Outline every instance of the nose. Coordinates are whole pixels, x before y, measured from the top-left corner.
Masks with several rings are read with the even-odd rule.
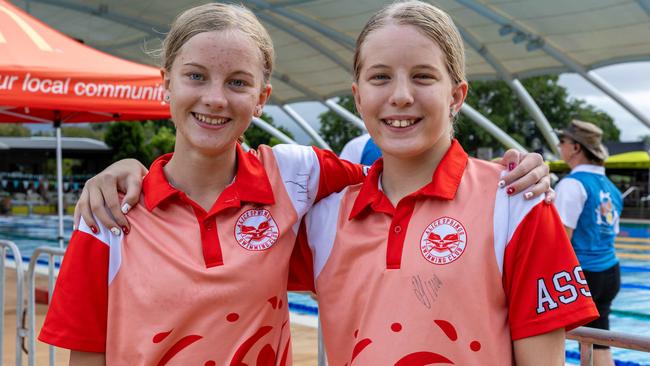
[[[392,106],[401,107],[408,106],[412,104],[414,100],[413,95],[412,86],[410,82],[410,78],[403,76],[399,76],[394,79],[392,94],[389,100]]]
[[[226,107],[228,103],[226,96],[225,91],[223,86],[219,84],[210,84],[206,89],[202,97],[202,100],[204,104],[212,109],[221,109]]]

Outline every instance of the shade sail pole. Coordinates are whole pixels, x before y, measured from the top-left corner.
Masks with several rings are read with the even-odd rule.
[[[323,102],[326,107],[338,115],[342,118],[353,124],[360,129],[365,133],[367,130],[364,123],[362,119],[358,117],[353,113],[349,111],[333,100],[329,99]]]
[[[256,117],[253,117],[252,123],[259,128],[280,140],[282,143],[289,144],[297,144],[297,143],[279,130],[260,118]]]
[[[64,245],[63,210],[63,200],[62,167],[62,148],[61,125],[60,113],[56,112],[55,115],[54,127],[56,132],[56,154],[57,176],[57,193],[58,225],[58,237],[59,247],[63,249]]]
[[[466,103],[464,103],[461,108],[461,112],[489,133],[507,147],[516,149],[523,152],[527,152],[527,150],[515,140],[497,126],[491,121]]]
[[[559,140],[552,128],[548,120],[538,105],[519,80],[513,77],[503,64],[472,34],[460,26],[459,30],[464,40],[482,56],[497,72],[500,77],[513,91],[535,122],[542,135],[549,145],[550,150],[557,156],[559,156],[558,144]]]
[[[302,118],[295,110],[288,105],[284,104],[286,105],[282,105],[282,109],[297,123],[299,127],[309,135],[317,146],[324,149],[332,150],[325,140],[318,134],[316,130],[309,125],[307,121]]]
[[[606,81],[592,71],[588,71],[564,51],[553,45],[531,29],[485,4],[476,0],[457,0],[457,2],[500,25],[503,29],[502,36],[508,36],[513,33],[516,37],[521,37],[521,43],[530,52],[540,49],[555,59],[566,67],[571,71],[576,72],[615,101],[645,125],[650,127],[650,117],[646,115],[628,101],[625,97]]]

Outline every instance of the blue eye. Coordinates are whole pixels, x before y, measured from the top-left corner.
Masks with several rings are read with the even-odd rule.
[[[249,84],[245,81],[240,79],[234,79],[230,81],[229,84],[236,87],[244,87],[248,85]]]
[[[202,74],[193,72],[192,73],[188,73],[188,75],[187,75],[190,80],[197,81],[202,81],[204,80],[204,76]]]
[[[376,74],[371,77],[371,79],[376,80],[387,80],[391,78],[386,74]]]

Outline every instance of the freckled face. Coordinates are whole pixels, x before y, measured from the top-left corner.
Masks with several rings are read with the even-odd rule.
[[[270,85],[264,85],[262,56],[260,50],[248,36],[238,30],[225,30],[199,33],[188,40],[181,48],[168,73],[163,71],[166,93],[169,97],[171,115],[177,129],[175,151],[196,150],[212,155],[231,149],[236,140],[248,127],[257,107],[261,108],[270,94],[271,89]]]
[[[361,68],[358,81],[353,84],[353,92],[358,109],[372,138],[381,149],[383,154],[404,158],[415,158],[434,151],[434,146],[444,138],[448,144],[451,128],[450,109],[458,111],[467,92],[467,82],[454,83],[446,68],[444,53],[436,43],[424,35],[415,26],[389,24],[369,34],[361,48]]]

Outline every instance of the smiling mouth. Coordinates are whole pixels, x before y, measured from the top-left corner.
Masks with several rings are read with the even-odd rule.
[[[383,123],[391,127],[398,128],[404,128],[409,127],[421,121],[423,119],[421,118],[417,118],[415,119],[381,119],[382,123]]]
[[[214,125],[222,125],[230,121],[232,119],[228,118],[222,117],[215,118],[205,115],[193,112],[190,113],[199,121],[207,124]]]

